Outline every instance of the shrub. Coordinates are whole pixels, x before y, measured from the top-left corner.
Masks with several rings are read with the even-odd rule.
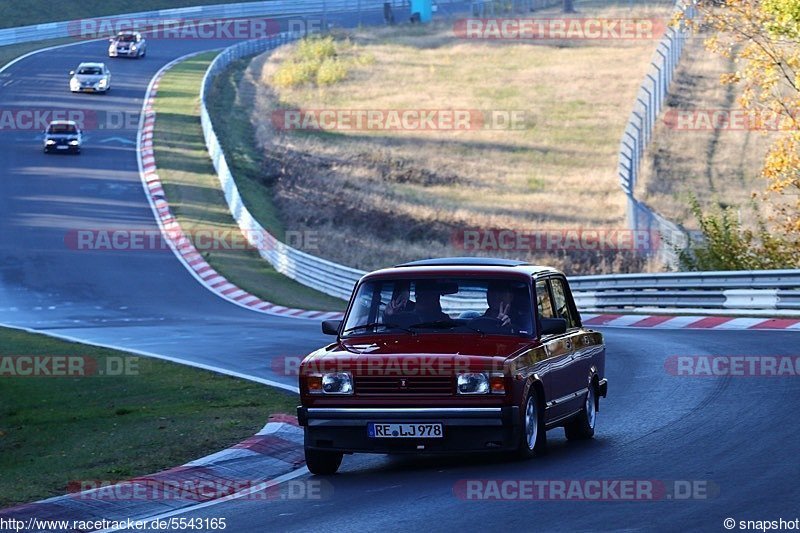
[[[682,270],[756,270],[800,267],[800,251],[795,243],[790,242],[785,238],[770,231],[755,206],[751,206],[755,219],[755,230],[747,229],[743,227],[737,213],[733,208],[717,209],[705,215],[696,197],[692,197],[690,201],[691,209],[699,224],[702,236],[700,240],[691,239],[686,249],[680,251],[679,259]]]

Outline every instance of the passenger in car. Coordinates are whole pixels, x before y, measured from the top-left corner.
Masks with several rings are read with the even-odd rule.
[[[491,283],[487,289],[486,296],[489,307],[486,311],[483,316],[497,319],[504,326],[508,326],[512,324],[511,308],[514,298],[514,294],[509,284]]]

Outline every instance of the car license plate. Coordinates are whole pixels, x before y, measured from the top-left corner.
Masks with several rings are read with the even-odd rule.
[[[443,425],[440,423],[374,423],[368,423],[368,434],[370,438],[443,438]]]
[[[68,149],[68,146],[60,145],[58,146],[57,147],[58,150],[63,150]]]

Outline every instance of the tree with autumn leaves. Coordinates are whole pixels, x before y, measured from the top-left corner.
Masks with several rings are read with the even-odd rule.
[[[765,191],[760,197],[766,204],[767,221],[758,220],[759,231],[754,232],[735,225],[728,213],[702,214],[694,205],[706,242],[694,245],[699,253],[688,252],[689,261],[683,263],[687,268],[752,268],[752,263],[738,261],[743,244],[753,254],[765,256],[765,263],[771,266],[800,267],[800,0],[695,0],[699,16],[688,22],[697,31],[708,32],[707,48],[732,60],[737,70],[723,76],[722,83],[740,85],[742,89],[739,104],[753,117],[768,117],[779,124],[778,133],[765,158],[762,173],[766,181]],[[725,226],[730,231],[712,231]]]

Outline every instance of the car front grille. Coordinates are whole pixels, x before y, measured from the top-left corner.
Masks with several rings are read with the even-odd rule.
[[[381,376],[358,376],[354,378],[355,384],[355,393],[361,395],[386,395],[409,396],[417,395],[422,396],[443,396],[452,395],[454,391],[454,382],[452,376],[397,377]]]

